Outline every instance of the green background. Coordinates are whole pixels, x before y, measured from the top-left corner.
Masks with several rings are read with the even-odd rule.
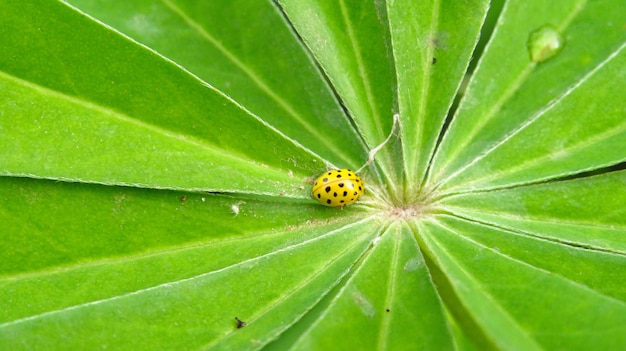
[[[446,350],[612,350],[626,348],[626,14],[623,0],[496,1],[314,1],[72,0],[4,0],[0,7],[0,349],[107,349]],[[357,204],[341,209],[323,207],[310,198],[311,181],[330,168],[359,168],[390,134],[390,139],[360,173],[368,189]],[[533,52],[550,49],[532,34],[547,26],[560,35],[562,45],[551,58],[533,61]],[[235,317],[247,323],[239,329]]]

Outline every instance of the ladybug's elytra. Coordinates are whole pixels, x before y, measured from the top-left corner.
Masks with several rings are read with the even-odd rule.
[[[365,186],[361,178],[354,172],[348,169],[340,169],[326,172],[317,179],[313,185],[312,196],[323,205],[333,207],[342,207],[356,202],[365,191]]]

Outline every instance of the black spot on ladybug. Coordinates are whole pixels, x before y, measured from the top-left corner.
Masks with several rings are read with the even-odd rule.
[[[328,178],[323,178],[322,181],[323,182],[325,183],[328,182]]]
[[[339,183],[338,186],[340,187],[344,187],[345,184],[342,182],[343,183]]]
[[[247,323],[241,320],[237,317],[235,317],[236,323],[237,330],[238,329],[240,329],[246,326],[247,324]]]
[[[356,196],[356,195],[359,193],[355,191],[355,192],[352,194]]]
[[[321,198],[321,194],[319,192],[317,195],[318,200],[319,199]]]
[[[338,195],[335,191],[333,194],[334,197],[337,197]]]
[[[332,202],[332,200],[328,199],[326,202],[327,204],[331,204]]]
[[[344,191],[343,193],[343,197],[346,197],[347,195],[347,191]]]
[[[329,186],[328,186],[324,189],[326,193],[329,193],[331,191],[331,187]]]
[[[342,178],[342,175],[341,174],[337,174],[336,177],[337,178]]]
[[[355,185],[354,183],[349,183],[349,187],[352,189],[354,189]]]

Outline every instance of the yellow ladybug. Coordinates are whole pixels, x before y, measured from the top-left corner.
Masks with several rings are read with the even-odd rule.
[[[348,169],[340,169],[327,172],[320,176],[314,183],[312,191],[312,196],[323,205],[333,207],[342,207],[356,202],[365,191],[365,185],[359,176],[354,172]]]

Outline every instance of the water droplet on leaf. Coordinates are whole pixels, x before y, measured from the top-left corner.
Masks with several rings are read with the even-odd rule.
[[[543,62],[553,57],[559,53],[563,47],[564,43],[564,40],[560,33],[553,27],[549,25],[545,25],[530,33],[528,40],[528,48],[531,60],[538,63]]]

